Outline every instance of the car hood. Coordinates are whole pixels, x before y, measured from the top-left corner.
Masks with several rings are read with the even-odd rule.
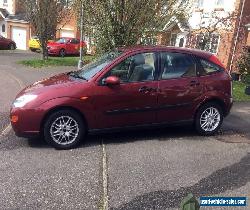
[[[78,97],[79,94],[80,96],[80,91],[87,82],[87,81],[80,79],[75,78],[69,75],[70,71],[69,73],[65,73],[57,75],[54,76],[49,78],[38,81],[22,90],[17,96],[18,97],[25,94],[32,94],[37,95],[41,102],[49,100],[54,98],[65,97]]]
[[[11,40],[12,39],[4,38],[4,41],[7,42],[15,42]]]

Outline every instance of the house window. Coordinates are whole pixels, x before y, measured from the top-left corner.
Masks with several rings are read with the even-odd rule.
[[[156,45],[157,43],[157,38],[155,37],[149,36],[145,36],[141,38],[140,43],[140,44],[145,45]]]
[[[2,27],[2,32],[5,33],[6,29],[5,24],[3,24]]]
[[[220,37],[218,34],[210,34],[212,35],[204,34],[199,34],[197,35],[196,48],[202,50],[203,50],[216,54],[218,50],[219,43]]]
[[[70,7],[72,4],[72,0],[61,0],[62,4],[66,7]]]
[[[215,0],[215,3],[216,7],[223,7],[224,5],[224,0]]]
[[[170,46],[175,46],[176,44],[177,34],[172,33],[171,35]]]
[[[181,38],[179,42],[179,47],[183,47],[184,45],[184,38]]]
[[[8,3],[8,0],[4,0],[3,3],[6,4]]]
[[[203,8],[204,6],[204,0],[198,0],[197,5],[198,8]]]

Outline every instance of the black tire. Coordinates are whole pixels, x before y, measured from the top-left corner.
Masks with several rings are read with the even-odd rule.
[[[61,49],[59,52],[59,56],[61,57],[65,57],[66,54],[65,49]]]
[[[15,50],[16,48],[15,44],[14,43],[10,43],[9,46],[10,51],[11,50]]]
[[[46,119],[44,126],[44,136],[46,141],[51,145],[57,149],[71,149],[77,147],[85,137],[86,131],[86,127],[81,117],[77,112],[71,110],[63,109],[65,110],[60,110],[53,113]],[[66,120],[71,120],[73,121],[68,121]],[[60,123],[60,125],[58,124],[56,123]],[[67,123],[64,122],[67,121]],[[64,126],[61,125],[63,124]]]
[[[31,48],[29,49],[33,52],[36,52],[36,49],[35,48]]]
[[[222,124],[224,116],[223,117],[223,112],[222,108],[219,104],[212,102],[208,102],[200,107],[196,114],[195,119],[195,128],[198,133],[202,135],[207,136],[213,135],[218,132]],[[210,114],[212,109],[215,115],[209,116],[209,112]],[[204,117],[207,116],[207,118]]]

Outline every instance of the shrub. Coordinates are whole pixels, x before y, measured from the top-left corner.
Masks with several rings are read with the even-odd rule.
[[[246,75],[250,75],[250,49],[245,49],[244,51],[238,60],[236,64],[236,65],[239,70],[240,74],[244,77]]]
[[[242,75],[241,79],[242,81],[243,82],[247,84],[250,84],[250,74],[246,74]]]

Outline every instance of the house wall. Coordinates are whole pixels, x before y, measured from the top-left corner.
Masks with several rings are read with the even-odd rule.
[[[2,19],[1,21],[0,19],[0,35],[4,37],[7,37],[7,26],[6,22]],[[3,23],[5,26],[5,32],[2,32],[2,27]]]
[[[236,65],[237,61],[241,55],[245,46],[247,45],[250,46],[250,41],[249,32],[246,26],[246,25],[250,23],[250,2],[249,0],[245,0],[245,3],[242,16],[241,23],[239,23],[239,17],[235,24],[237,27],[235,30],[235,38],[237,34],[237,30],[239,27],[239,34],[237,39],[236,48],[234,55],[234,57],[232,54],[232,59],[231,57],[232,63],[232,71],[238,71]],[[239,10],[238,8],[239,16],[241,11],[241,10],[243,2],[244,1],[237,0],[239,5]]]
[[[7,32],[7,36],[8,38],[12,38],[12,28],[16,26],[17,27],[25,28],[26,30],[26,41],[25,39],[26,45],[27,50],[28,48],[28,42],[30,38],[30,30],[31,28],[29,23],[21,23],[15,22],[17,23],[13,22],[8,22]]]
[[[11,14],[15,14],[14,11],[14,1],[12,0],[8,0],[7,3],[4,3],[4,0],[0,0],[0,7],[5,9]]]
[[[214,32],[220,35],[219,44],[216,54],[225,66],[233,71],[238,71],[235,65],[245,45],[250,45],[250,34],[245,25],[250,23],[250,0],[245,0],[245,4],[242,21],[237,42],[235,42],[236,38],[235,39],[239,26],[239,17],[241,12],[242,4],[243,0],[224,0],[224,4],[223,8],[215,7],[215,0],[204,0],[204,4],[203,7],[197,7],[197,5],[194,5],[192,14],[188,21],[190,26],[191,32],[187,35],[188,39],[187,47],[195,48],[196,43],[197,39],[197,34],[201,32],[199,29],[201,25],[205,26],[208,25],[209,16],[212,11],[216,11],[220,17],[226,17],[229,13],[236,12],[237,18],[231,20],[230,27],[222,27]],[[177,29],[177,23],[176,26],[172,28],[167,31],[163,33],[166,34],[176,33]]]
[[[13,2],[13,12],[14,14],[22,12],[25,12],[25,8],[23,4],[20,0],[12,0]]]
[[[234,11],[235,10],[235,6],[239,3],[236,2],[240,0],[224,0],[224,3],[223,8],[216,6],[215,1],[217,0],[204,0],[204,3],[202,7],[194,6],[192,14],[189,19],[189,23],[192,29],[199,29],[200,24],[201,24],[203,21],[205,26],[207,23],[208,18],[204,18],[203,16],[205,15],[205,16],[209,15],[212,11],[216,11],[222,16],[227,16],[228,14],[229,13]]]
[[[56,37],[58,38],[61,37],[62,31],[63,30],[65,30],[73,32],[75,38],[79,38],[80,36],[77,29],[77,18],[75,16],[73,11],[70,13],[69,13],[67,17],[65,17],[58,26],[57,29]]]

